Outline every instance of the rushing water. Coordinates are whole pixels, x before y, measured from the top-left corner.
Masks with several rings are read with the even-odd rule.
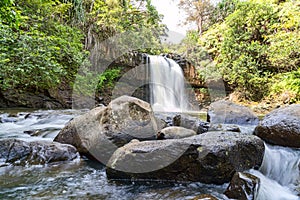
[[[218,186],[199,183],[179,184],[155,183],[121,183],[112,182],[107,180],[104,167],[97,163],[85,159],[81,159],[70,162],[25,167],[17,166],[6,166],[0,167],[0,199],[109,199],[113,200],[118,199],[135,199],[139,200],[148,199],[154,200],[165,199],[171,200],[176,199],[189,200],[201,194],[211,194],[221,199],[227,199],[223,194],[228,184]],[[250,169],[250,173],[260,178],[261,184],[255,199],[258,200],[298,200],[300,175],[299,174],[300,150],[267,145],[263,162],[259,171]],[[0,138],[18,138],[26,140],[53,140],[59,131],[68,121],[77,116],[86,112],[86,110],[50,110],[46,111],[21,112],[10,114],[4,112],[0,113]]]
[[[152,107],[154,111],[184,111],[188,110],[188,104],[185,84],[185,80],[183,72],[181,68],[174,60],[170,59],[160,56],[149,56],[150,67],[151,85],[151,96],[150,98]]]
[[[172,200],[175,199],[193,199],[195,196],[206,193],[212,194],[221,199],[226,199],[222,193],[226,188],[227,184],[219,186],[198,183],[182,184],[150,183],[145,182],[141,183],[131,183],[123,184],[107,181],[104,167],[97,163],[84,159],[63,163],[23,167],[19,166],[8,166],[0,167],[0,199],[96,199],[127,200],[135,199],[140,200],[149,199],[153,200],[166,199]],[[17,138],[25,140],[52,140],[63,126],[71,119],[87,111],[84,110],[49,110],[47,111],[36,111],[31,113],[25,112],[20,112],[11,114],[3,112],[0,116],[0,139],[9,138]]]
[[[263,162],[260,171],[250,170],[250,173],[260,178],[261,184],[257,197],[258,200],[270,200],[268,199],[277,200],[296,200],[300,199],[297,195],[298,191],[297,192],[297,187],[299,187],[300,181],[300,169],[299,171],[300,163],[300,150],[275,146],[265,145],[265,153]]]

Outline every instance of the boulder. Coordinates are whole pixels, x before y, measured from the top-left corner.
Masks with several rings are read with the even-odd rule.
[[[157,139],[177,139],[184,138],[196,135],[198,134],[193,130],[184,128],[183,127],[171,126],[172,127],[167,127],[163,129],[157,133]]]
[[[219,200],[217,198],[209,194],[202,194],[200,195],[199,195],[193,198],[192,200]]]
[[[185,128],[194,130],[197,134],[201,134],[208,131],[209,125],[207,122],[204,122],[199,119],[195,117],[190,116],[183,114],[179,114],[175,116],[174,115],[173,121],[173,125],[176,126],[180,126]]]
[[[235,104],[229,101],[221,100],[222,101],[218,101],[211,104],[207,114],[207,119],[209,123],[216,124],[220,123],[223,124],[229,124],[248,125],[257,125],[259,124],[259,120],[257,116],[248,108],[244,106]]]
[[[231,199],[246,200],[255,200],[260,184],[260,179],[252,174],[246,173],[236,172],[238,173],[235,173],[231,181],[224,194],[229,198]]]
[[[243,134],[253,134],[256,127],[256,125],[244,125],[228,124],[211,124],[211,125],[208,130],[209,131],[224,131],[239,132]]]
[[[286,107],[277,109],[271,112],[264,117],[260,125],[256,127],[255,131],[255,135],[259,136],[261,138],[265,141],[271,144],[284,146],[291,147],[300,148],[300,104],[291,105]]]
[[[162,120],[158,120],[154,117],[149,103],[143,101],[133,97],[123,96],[114,100],[106,107],[98,107],[81,116],[74,119],[62,129],[54,140],[61,143],[66,143],[75,146],[80,153],[96,159],[104,164],[106,164],[112,154],[117,148],[122,146],[134,139],[137,139],[141,141],[148,140],[156,140],[156,135],[157,131],[165,127],[166,125]]]
[[[166,123],[168,127],[169,126],[174,126],[173,121],[173,119],[176,115],[176,113],[162,112],[154,112],[156,118],[160,119]]]
[[[192,181],[205,183],[222,184],[230,181],[233,175],[237,171],[242,171],[260,166],[262,162],[264,153],[264,144],[261,139],[253,135],[248,135],[231,132],[211,132],[181,139],[164,140],[137,142],[128,144],[118,149],[113,155],[109,161],[106,171],[108,179],[145,180],[153,180],[182,181]]]
[[[39,164],[44,164],[62,161],[70,161],[80,157],[75,147],[70,145],[47,141],[35,141],[27,142],[22,140],[14,139],[4,139],[0,141],[0,166],[4,165],[9,163],[14,165]]]
[[[226,131],[237,132],[241,132],[241,130],[239,126],[234,124],[212,124],[209,129],[209,131]]]

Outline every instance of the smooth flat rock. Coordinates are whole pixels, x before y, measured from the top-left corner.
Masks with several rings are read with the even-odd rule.
[[[192,136],[197,135],[197,134],[194,130],[181,127],[177,126],[170,126],[172,127],[167,127],[163,129],[157,133],[157,139],[177,139],[184,138]]]

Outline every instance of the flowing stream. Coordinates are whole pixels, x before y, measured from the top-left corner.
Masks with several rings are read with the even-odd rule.
[[[192,199],[198,195],[203,194],[211,194],[220,199],[228,199],[222,194],[228,185],[227,183],[221,186],[198,183],[178,184],[156,183],[133,183],[123,184],[112,182],[107,180],[104,168],[98,163],[82,158],[83,159],[64,163],[22,167],[20,166],[6,166],[0,167],[0,199],[113,199],[154,199]],[[296,195],[299,189],[299,172],[300,150],[267,145],[266,146],[265,156],[260,170],[249,170],[250,173],[260,178],[261,184],[256,196],[256,200],[295,200],[300,198]],[[9,113],[5,111],[0,114],[0,138],[19,138],[25,140],[52,140],[63,126],[71,119],[87,111],[85,110],[48,110],[44,111]]]
[[[198,195],[205,193],[212,194],[221,199],[226,199],[222,192],[226,189],[227,184],[219,186],[199,183],[180,184],[160,183],[133,183],[123,184],[112,182],[107,180],[104,167],[99,164],[84,158],[83,159],[65,163],[20,167],[22,166],[4,166],[0,167],[0,199],[61,199],[93,199],[128,200],[135,199],[140,200],[149,199],[154,200],[165,199],[169,200],[178,199],[192,199]],[[53,140],[60,130],[68,121],[77,116],[86,112],[86,110],[44,110],[46,111],[22,112],[13,111],[13,113],[6,111],[0,111],[0,139],[11,138],[17,138],[28,141],[37,140]]]
[[[260,178],[261,184],[256,199],[261,200],[267,200],[271,199],[278,200],[296,200],[300,199],[297,193],[299,194],[300,184],[300,169],[299,171],[300,163],[300,150],[275,146],[265,145],[265,153],[263,162],[261,167],[259,171],[254,170],[250,170],[250,173]]]

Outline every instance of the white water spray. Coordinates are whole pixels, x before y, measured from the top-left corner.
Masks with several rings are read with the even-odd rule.
[[[295,190],[300,180],[300,172],[299,168],[300,160],[300,150],[294,150],[289,148],[274,146],[265,145],[265,153],[262,165],[261,166],[260,171],[250,170],[250,173],[260,178],[261,182],[260,187],[255,199],[258,200],[299,200],[300,198]]]
[[[171,112],[180,112],[188,110],[188,102],[185,87],[185,81],[182,69],[174,60],[170,59],[160,56],[149,56],[151,81],[150,91],[151,89],[150,98],[151,104],[154,111]]]
[[[267,177],[277,181],[280,184],[286,186],[286,185],[295,184],[297,180],[298,182],[300,179],[299,165],[300,163],[300,151],[293,150],[289,148],[279,147],[278,146],[274,147],[273,146],[265,145],[265,154],[263,162],[260,171]]]

